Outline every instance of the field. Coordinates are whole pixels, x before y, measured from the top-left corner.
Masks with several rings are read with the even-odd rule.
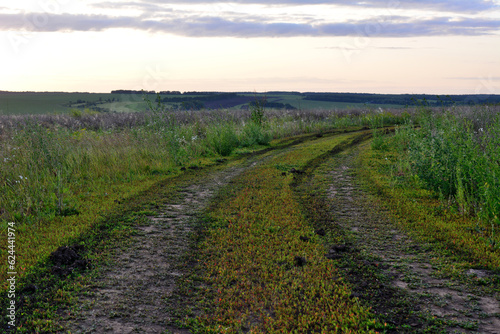
[[[473,105],[481,103],[496,104],[500,102],[500,95],[457,95],[444,97],[425,95],[358,94],[352,93],[320,93],[274,92],[261,93],[243,92],[226,93],[220,92],[158,92],[164,106],[170,109],[182,110],[219,109],[235,110],[248,109],[250,104],[256,101],[263,104],[266,109],[289,109],[306,110],[323,109],[327,110],[336,109],[375,109],[379,108],[388,109],[421,106],[436,106]],[[0,115],[45,114],[56,114],[79,113],[87,111],[108,112],[142,112],[148,110],[148,105],[145,101],[144,96],[154,102],[158,96],[153,92],[118,90],[111,93],[71,93],[49,92],[0,92]]]
[[[31,113],[38,114],[46,114],[53,113],[57,114],[64,113],[69,113],[72,108],[77,108],[82,107],[88,102],[92,104],[98,104],[109,99],[118,99],[123,98],[118,94],[103,94],[81,93],[12,93],[0,92],[0,115],[6,115],[27,114]]]
[[[56,114],[69,113],[73,110],[82,110],[86,109],[113,112],[139,112],[144,111],[148,108],[140,91],[136,94],[81,93],[14,93],[0,92],[0,115],[12,115],[33,113],[40,114]],[[288,104],[298,109],[310,110],[315,109],[341,109],[365,107],[365,103],[353,103],[303,100],[303,96],[276,94],[263,94],[243,93],[232,99],[223,99],[205,102],[206,108],[213,109],[222,108],[236,110],[243,108],[248,108],[248,103],[257,99],[265,97],[269,102]],[[204,101],[204,95],[176,94],[178,95],[160,95],[164,98],[176,97],[197,99]],[[372,107],[392,108],[398,105],[381,104]],[[179,106],[178,102],[165,102],[164,105],[168,107]],[[151,100],[155,99],[155,95],[151,95]]]
[[[0,115],[0,219],[3,238],[0,257],[1,309],[15,303],[15,321],[2,313],[0,332],[33,333],[135,332],[196,333],[440,333],[461,332],[496,333],[500,325],[500,163],[500,106],[469,106],[398,108],[307,109],[304,105],[295,110],[265,109],[260,103],[244,109],[189,110],[173,109],[173,105],[194,100],[151,103],[136,101],[118,101],[120,94],[97,96],[97,107],[114,105],[121,113],[73,110],[92,96],[74,94],[58,98],[62,110],[47,110],[51,105],[38,103],[38,115]],[[292,105],[296,95],[278,94],[267,101]],[[11,105],[30,102],[9,96]],[[303,101],[309,107],[331,102]],[[8,279],[15,270],[15,285]],[[242,97],[222,96],[225,101]]]

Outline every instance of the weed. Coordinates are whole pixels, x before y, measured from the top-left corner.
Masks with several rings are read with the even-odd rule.
[[[260,127],[262,127],[264,123],[264,116],[265,106],[267,101],[265,97],[260,99],[255,96],[255,97],[254,101],[249,104],[251,113],[250,119],[257,125]]]
[[[218,154],[222,156],[229,156],[239,145],[239,140],[237,135],[234,130],[230,123],[226,125],[223,125],[212,128],[210,132],[207,133],[207,138],[213,150]]]
[[[473,131],[472,123],[465,118],[448,112],[434,115],[430,109],[424,109],[418,116],[418,129],[414,121],[409,121],[397,130],[394,137],[384,137],[386,142],[386,150],[373,150],[378,146],[372,144],[370,152],[364,145],[364,152],[360,158],[361,165],[371,167],[361,172],[378,195],[386,199],[390,208],[422,239],[441,243],[448,253],[465,258],[487,267],[496,268],[500,260],[495,245],[498,239],[495,233],[497,226],[498,209],[497,205],[500,194],[496,194],[499,186],[496,176],[499,172],[498,165],[491,159],[498,156],[498,150],[494,150],[488,144],[497,140],[487,136],[479,135]],[[499,123],[495,121],[486,130],[490,133],[496,133]],[[495,190],[489,187],[495,183]]]

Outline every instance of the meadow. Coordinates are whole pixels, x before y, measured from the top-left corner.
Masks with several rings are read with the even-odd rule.
[[[60,245],[92,226],[99,215],[113,207],[114,202],[146,188],[162,178],[178,175],[182,168],[199,167],[216,163],[217,159],[231,155],[234,151],[244,153],[269,144],[273,139],[337,127],[357,125],[369,125],[371,117],[368,110],[346,113],[334,111],[293,112],[285,111],[266,111],[265,126],[259,126],[252,118],[252,111],[229,112],[224,110],[213,111],[133,113],[93,113],[78,115],[63,115],[0,116],[1,138],[0,159],[2,163],[0,170],[1,179],[0,214],[3,232],[7,227],[7,222],[15,221],[21,233],[19,242],[28,245],[19,253],[21,273],[48,255],[55,245]],[[6,256],[6,249],[2,249],[2,258]]]
[[[143,92],[119,90],[108,93],[94,93],[76,92],[72,93],[58,92],[6,92],[0,91],[0,115],[49,114],[66,114],[83,112],[85,109],[104,112],[144,112],[149,108],[143,98]],[[234,111],[248,108],[248,103],[255,100],[264,99],[269,103],[275,103],[300,110],[323,109],[329,110],[336,109],[361,109],[382,107],[383,108],[400,108],[406,105],[399,103],[378,103],[374,104],[367,98],[360,97],[353,101],[325,101],[308,99],[306,94],[277,92],[261,93],[250,93],[246,92],[238,93],[196,92],[161,92],[160,96],[165,106],[172,109],[192,109],[189,104],[183,106],[182,101],[195,101],[205,104],[206,109],[230,109]],[[154,93],[146,92],[151,99],[156,98]]]
[[[134,102],[133,96],[129,95],[97,93],[73,93],[51,92],[0,92],[0,115],[47,114],[60,114],[69,113],[73,109],[84,109],[87,103],[98,105],[105,103],[108,100],[120,100],[122,104],[128,105],[127,101]],[[135,100],[144,103],[139,95]],[[135,111],[130,108],[129,111]]]
[[[119,209],[120,204],[166,180],[174,180],[186,171],[207,168],[257,152],[282,147],[306,134],[315,140],[290,152],[272,153],[263,165],[247,173],[237,181],[235,193],[214,203],[207,217],[211,227],[200,246],[209,286],[218,287],[217,302],[207,301],[215,311],[207,316],[187,321],[184,325],[215,332],[220,326],[239,330],[255,325],[257,332],[278,332],[287,326],[287,330],[305,330],[339,332],[383,332],[387,326],[364,306],[353,301],[349,286],[340,280],[329,285],[319,278],[338,275],[336,269],[322,260],[323,245],[320,238],[313,237],[310,243],[301,242],[298,236],[314,234],[306,218],[305,204],[292,193],[297,177],[276,178],[273,174],[295,170],[306,170],[316,161],[351,146],[360,145],[356,138],[374,137],[362,149],[358,159],[360,183],[401,221],[418,238],[434,243],[446,252],[452,252],[462,268],[479,267],[498,271],[500,267],[500,164],[500,106],[485,106],[434,108],[318,110],[272,110],[255,107],[244,110],[171,111],[164,104],[145,101],[152,111],[128,113],[101,113],[88,110],[78,113],[0,116],[0,231],[5,236],[10,222],[15,222],[17,233],[17,264],[20,279],[41,270],[39,266],[58,246],[68,244],[95,228],[105,216]],[[0,259],[2,289],[6,288],[7,247],[2,244]],[[290,271],[286,263],[301,267],[292,253],[307,254],[309,266]],[[227,251],[228,247],[253,254],[254,263],[240,260],[246,255]],[[269,248],[267,254],[277,254],[281,266],[273,267],[276,258],[269,259],[261,251],[264,244]],[[28,317],[23,326],[36,326],[41,320]],[[493,280],[481,284],[497,289],[499,282]],[[242,290],[246,293],[245,305],[236,297]],[[292,310],[297,305],[304,309],[299,318]],[[448,275],[456,274],[457,266],[448,265]],[[322,324],[326,308],[331,317]],[[283,250],[284,245],[295,251],[290,254]],[[237,239],[242,245],[227,246]],[[334,299],[321,297],[335,295]]]

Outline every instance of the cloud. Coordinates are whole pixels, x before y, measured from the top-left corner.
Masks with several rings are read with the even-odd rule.
[[[166,12],[153,17],[147,15],[135,16],[123,16],[39,13],[12,14],[0,13],[0,30],[15,30],[39,32],[72,31],[101,31],[114,28],[127,28],[153,32],[160,32],[192,37],[239,37],[244,38],[267,37],[288,37],[307,36],[311,37],[342,36],[389,37],[440,36],[462,35],[473,36],[497,33],[500,27],[500,20],[481,18],[468,18],[438,17],[423,19],[401,16],[389,16],[372,19],[354,20],[343,22],[312,23],[276,22],[268,18],[255,16],[227,18],[182,13],[175,11],[170,13]]]
[[[131,8],[153,13],[154,12],[159,12],[172,11],[172,8],[167,8],[161,4],[152,3],[144,1],[143,2],[131,1],[126,2],[101,2],[90,5],[94,8],[107,9],[122,9],[126,8],[127,9]]]
[[[479,12],[499,8],[498,2],[491,0],[472,0],[468,1],[462,0],[370,0],[357,1],[343,0],[187,0],[146,0],[140,3],[183,4],[219,4],[223,3],[240,4],[286,5],[286,6],[293,5],[338,5],[358,7],[381,8],[385,8],[394,9],[398,8],[405,9],[431,9],[444,11],[461,12]],[[121,3],[110,3],[115,6]],[[134,3],[139,4],[139,2]]]
[[[420,49],[418,50],[425,49],[430,49],[432,48],[420,47],[394,47],[374,46],[369,46],[370,49],[392,50],[411,50]],[[316,49],[336,50],[347,51],[353,51],[358,50],[360,49],[352,46],[351,47],[345,46],[334,46],[332,47],[320,47]]]
[[[480,77],[482,76],[476,77],[449,77],[445,79],[455,80],[459,80],[474,81],[482,81],[487,80],[491,82],[492,81],[500,81],[500,77],[495,77],[490,75],[489,77]]]

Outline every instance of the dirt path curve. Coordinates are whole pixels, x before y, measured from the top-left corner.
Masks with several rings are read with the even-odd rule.
[[[165,301],[174,291],[177,279],[184,274],[179,268],[178,263],[187,260],[183,258],[192,244],[189,236],[193,229],[197,217],[219,190],[230,182],[230,180],[246,169],[256,164],[255,158],[251,158],[241,166],[228,168],[214,173],[207,173],[206,178],[193,177],[191,182],[179,186],[176,199],[167,204],[162,210],[162,214],[149,219],[147,224],[137,227],[137,232],[132,238],[125,249],[115,249],[113,263],[104,268],[102,276],[89,293],[79,301],[81,305],[77,319],[67,324],[71,333],[118,333],[122,334],[135,333],[190,333],[189,331],[169,328],[168,324],[171,318]]]
[[[413,240],[382,213],[371,210],[372,205],[353,180],[355,151],[331,159],[331,166],[328,170],[329,188],[327,193],[335,221],[342,226],[349,236],[353,248],[367,260],[362,265],[380,268],[387,279],[385,291],[391,291],[389,296],[375,296],[382,291],[383,278],[377,279],[381,282],[362,282],[351,266],[347,271],[354,283],[354,295],[366,298],[398,298],[412,304],[413,310],[433,321],[442,320],[446,333],[483,333],[500,334],[500,304],[496,297],[470,291],[455,281],[437,278],[431,260],[434,255],[428,245],[420,244]],[[423,332],[425,326],[416,319],[409,319],[404,332],[413,333]],[[467,274],[474,275],[483,278],[491,274],[488,270],[471,270]],[[388,314],[394,310],[388,309],[382,305],[375,305],[375,311]],[[369,292],[370,287],[376,289]],[[399,315],[393,314],[393,319]]]
[[[431,259],[434,255],[427,245],[419,244],[413,240],[382,213],[371,209],[372,204],[356,184],[353,173],[355,164],[355,149],[333,156],[312,172],[310,183],[314,183],[315,175],[327,180],[328,186],[326,203],[335,223],[341,226],[346,233],[347,247],[341,248],[342,255],[338,259],[341,270],[353,286],[353,296],[370,302],[375,312],[384,314],[399,329],[391,333],[434,333],[428,322],[421,319],[439,319],[446,324],[445,333],[477,333],[500,334],[500,306],[495,296],[486,296],[472,292],[455,282],[435,277]],[[179,263],[189,261],[185,257],[193,242],[189,237],[203,210],[221,189],[229,184],[233,178],[275,153],[271,152],[267,155],[248,158],[244,163],[213,172],[203,173],[204,178],[194,177],[189,181],[178,185],[177,196],[161,208],[162,214],[149,218],[148,223],[137,227],[137,231],[125,248],[115,250],[113,263],[103,269],[101,277],[80,300],[80,310],[77,318],[66,324],[71,333],[191,333],[187,330],[168,326],[173,316],[166,301],[175,292],[176,282],[186,273],[179,269]],[[491,275],[486,271],[473,271],[470,275],[485,276]],[[398,310],[398,303],[404,304],[405,310]],[[412,315],[402,320],[401,315]]]

